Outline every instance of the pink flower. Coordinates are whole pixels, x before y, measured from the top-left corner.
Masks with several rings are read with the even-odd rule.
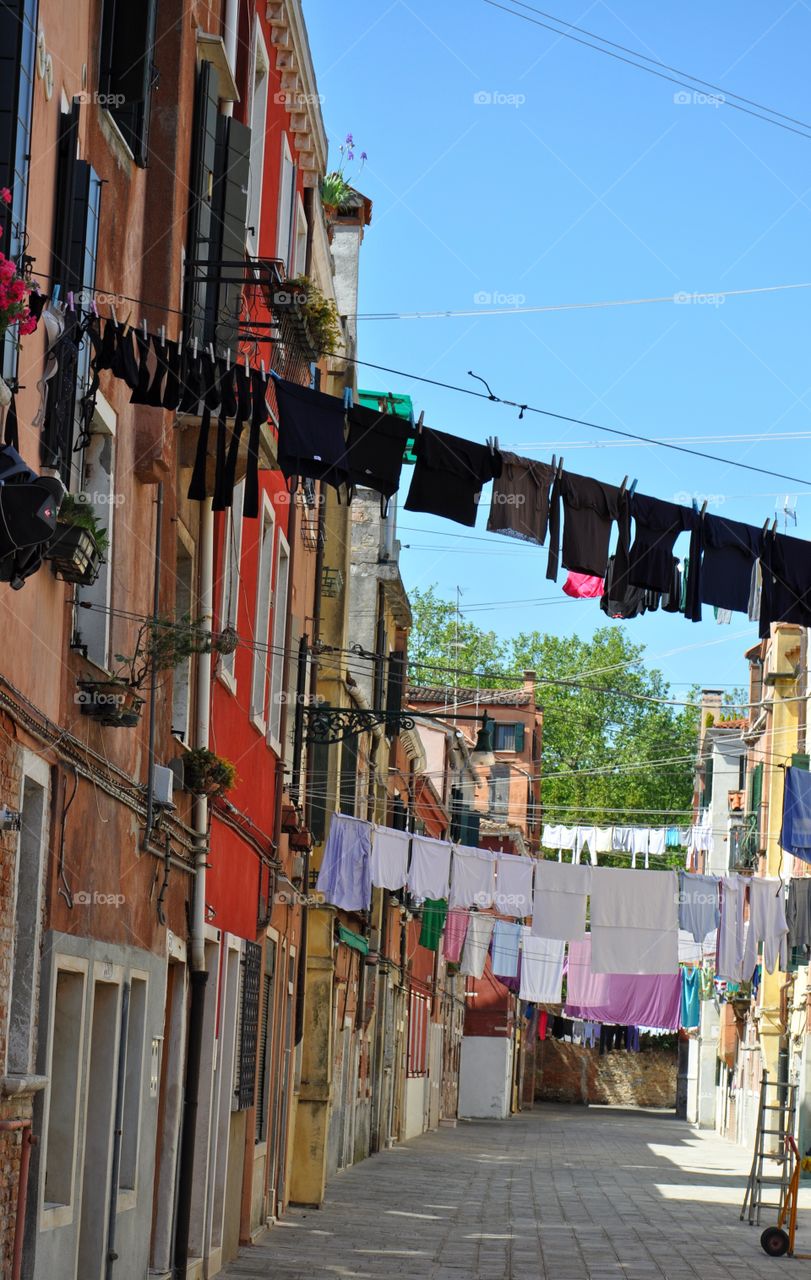
[[[21,278],[16,278],[11,283],[8,290],[9,297],[15,302],[20,302],[26,297],[27,291],[25,283]]]
[[[7,282],[13,278],[16,272],[16,268],[13,260],[7,259],[0,253],[0,281]]]
[[[37,319],[34,315],[28,314],[20,323],[19,328],[19,332],[21,336],[30,334],[36,330],[37,326]]]
[[[0,199],[6,204],[10,204],[12,199],[12,195],[10,189],[7,187],[3,187],[0,191]]]

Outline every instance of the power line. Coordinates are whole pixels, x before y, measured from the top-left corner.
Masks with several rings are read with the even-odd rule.
[[[633,57],[628,57],[572,34],[570,30],[564,30],[520,12],[494,0],[483,0],[486,4],[531,24],[545,29],[561,37],[605,55],[658,78],[694,91],[694,85],[687,81],[709,84],[685,73],[676,76],[668,74],[663,70],[656,70],[653,65],[643,65],[633,59],[646,57],[629,50]],[[724,105],[801,137],[811,140],[811,126],[801,121],[797,121],[801,128],[785,122],[794,119],[768,107],[762,107],[771,114],[765,115],[742,104],[748,99],[721,90],[721,96],[717,99],[718,105]],[[555,17],[553,21],[576,30],[582,30]],[[528,5],[521,5],[535,13],[542,13]],[[652,59],[646,59],[662,67],[667,65]],[[596,36],[594,38],[602,41],[604,37]],[[613,48],[623,48],[616,44]],[[613,42],[603,41],[607,45]],[[516,4],[522,0],[514,0]],[[740,101],[732,101],[733,97]]]
[[[811,486],[811,479],[793,476],[722,457],[665,440],[645,436],[639,433],[634,433],[502,397],[434,379],[421,375],[348,356],[335,354],[334,358],[436,387],[510,407],[521,411],[604,432],[613,435],[705,459],[727,466],[786,480],[793,484]],[[493,0],[483,0],[489,4]]]
[[[394,320],[411,320],[482,317],[515,314],[519,315],[552,313],[625,307],[667,303],[678,305],[693,302],[702,303],[710,300],[811,288],[811,281],[786,284],[727,290],[679,291],[674,294],[640,298],[529,306],[518,305],[490,308],[476,306],[472,309],[398,312],[357,313],[353,318],[361,321]]]

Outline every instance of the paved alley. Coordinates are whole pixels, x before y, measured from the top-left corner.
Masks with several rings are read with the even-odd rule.
[[[294,1210],[253,1249],[244,1251],[224,1274],[233,1278],[287,1277],[422,1280],[617,1280],[677,1280],[775,1277],[796,1265],[787,1260],[770,1260],[759,1248],[759,1230],[738,1221],[749,1162],[745,1151],[711,1134],[696,1131],[667,1113],[547,1105],[504,1122],[461,1122],[456,1129],[444,1128],[365,1161],[332,1179],[323,1210]]]

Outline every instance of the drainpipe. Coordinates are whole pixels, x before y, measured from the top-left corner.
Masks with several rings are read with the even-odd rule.
[[[22,1255],[27,1203],[27,1188],[30,1162],[31,1146],[38,1144],[38,1138],[32,1134],[30,1120],[0,1120],[0,1132],[21,1132],[20,1171],[18,1185],[11,1273],[10,1280],[20,1280],[22,1265]]]
[[[114,1265],[119,1256],[115,1249],[115,1243],[117,1219],[117,1206],[119,1187],[125,1086],[126,1078],[126,1064],[131,985],[130,980],[123,984],[115,1106],[114,1131],[108,1223],[108,1234],[105,1273],[106,1280],[112,1280]]]
[[[154,822],[154,785],[155,751],[156,710],[158,673],[153,662],[151,674],[149,696],[148,753],[148,767],[144,848],[149,848]],[[163,496],[163,481],[157,485],[155,552],[153,590],[153,640],[157,635],[157,626],[160,604],[160,576],[162,544]]]
[[[195,872],[191,913],[190,948],[190,995],[185,1090],[180,1147],[175,1236],[175,1259],[178,1276],[186,1277],[189,1258],[189,1238],[194,1176],[196,1126],[202,1049],[205,997],[208,976],[205,952],[205,920],[206,874],[208,862],[208,802],[205,795],[195,796],[192,821],[195,832]],[[200,566],[199,579],[200,616],[204,625],[211,629],[213,617],[214,516],[209,499],[201,505],[199,531]],[[210,734],[212,656],[210,651],[198,655],[194,743],[195,747],[208,747]]]

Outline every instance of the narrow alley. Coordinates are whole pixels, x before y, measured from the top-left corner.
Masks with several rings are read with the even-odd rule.
[[[608,1280],[617,1276],[635,1280],[725,1280],[729,1277],[776,1277],[792,1262],[768,1259],[759,1246],[760,1229],[739,1222],[747,1171],[747,1152],[709,1132],[694,1129],[667,1112],[546,1105],[506,1121],[461,1122],[456,1129],[443,1128],[360,1163],[334,1179],[322,1210],[295,1210],[256,1247],[245,1251],[224,1274],[232,1278],[286,1277],[421,1280],[538,1280]],[[801,1216],[798,1250],[804,1248]]]

